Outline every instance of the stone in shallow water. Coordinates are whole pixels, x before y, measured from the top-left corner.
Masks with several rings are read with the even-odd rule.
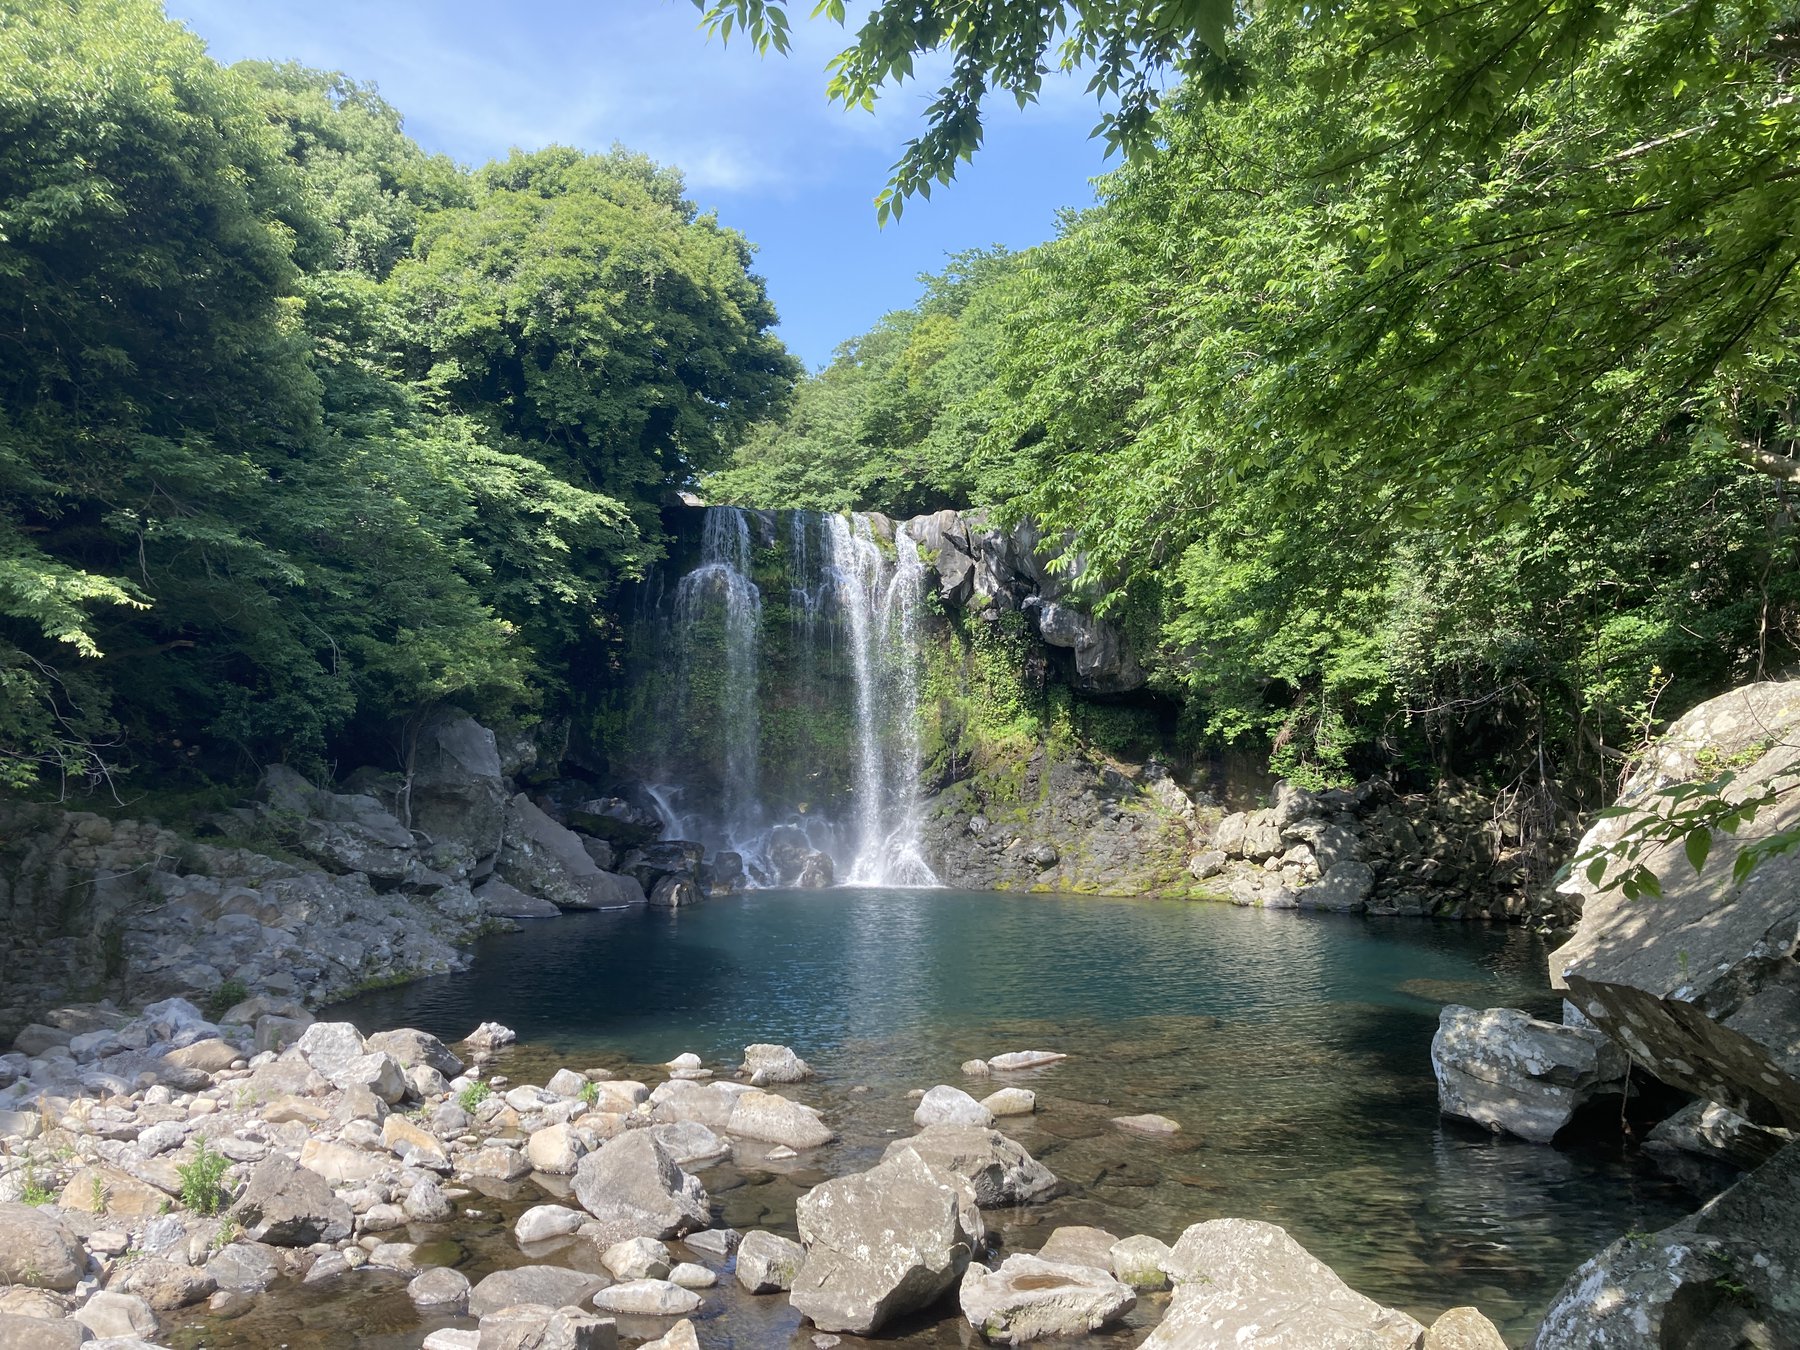
[[[805,1258],[805,1249],[798,1243],[767,1231],[757,1231],[746,1235],[739,1247],[735,1271],[738,1282],[752,1294],[768,1294],[789,1290]]]
[[[1450,1004],[1442,1009],[1431,1052],[1441,1112],[1535,1142],[1549,1143],[1591,1097],[1624,1092],[1629,1064],[1623,1049],[1598,1031],[1540,1021],[1520,1010],[1503,1008],[1480,1010]]]
[[[797,1083],[812,1077],[814,1072],[791,1048],[784,1045],[760,1043],[746,1046],[739,1072],[747,1076],[754,1087],[774,1083]]]
[[[583,1208],[600,1221],[629,1223],[645,1236],[671,1237],[709,1224],[710,1203],[701,1182],[677,1166],[665,1148],[647,1132],[640,1129],[607,1141],[600,1149],[584,1158],[575,1175],[574,1191]]]
[[[1042,1050],[1032,1050],[1002,1053],[987,1060],[990,1071],[1001,1072],[1018,1071],[1046,1066],[1068,1058],[1065,1053]]]
[[[802,1149],[817,1147],[835,1138],[835,1132],[821,1120],[818,1112],[777,1094],[753,1090],[739,1096],[732,1108],[726,1127],[726,1134]]]
[[[1474,1307],[1465,1306],[1447,1310],[1427,1329],[1422,1350],[1508,1350],[1505,1340],[1494,1325]]]
[[[447,1313],[459,1315],[467,1308],[471,1290],[469,1280],[456,1270],[446,1267],[436,1267],[424,1271],[411,1280],[407,1287],[407,1294],[415,1305],[429,1308],[435,1313]]]
[[[937,1125],[990,1126],[994,1123],[994,1115],[968,1093],[949,1085],[939,1085],[927,1090],[914,1113],[914,1122],[921,1127]]]
[[[1096,1227],[1068,1225],[1056,1228],[1036,1254],[1041,1260],[1063,1264],[1091,1267],[1111,1274],[1111,1249],[1119,1240],[1116,1235]]]
[[[1176,1133],[1182,1130],[1179,1122],[1162,1115],[1150,1113],[1112,1118],[1112,1124],[1126,1130],[1138,1133],[1163,1135]]]
[[[1416,1350],[1425,1328],[1406,1314],[1380,1305],[1353,1290],[1277,1225],[1241,1219],[1223,1219],[1190,1226],[1176,1245],[1165,1265],[1177,1288],[1164,1320],[1143,1344],[1149,1350],[1213,1350],[1219,1346],[1251,1346],[1263,1350]]]
[[[807,1253],[790,1295],[791,1305],[823,1330],[869,1335],[899,1315],[929,1306],[958,1281],[986,1230],[965,1184],[907,1150],[869,1171],[824,1182],[798,1201],[795,1219]]]
[[[1004,1204],[1023,1204],[1046,1198],[1057,1186],[1057,1178],[1015,1141],[995,1130],[969,1126],[942,1125],[929,1127],[913,1137],[892,1142],[883,1155],[884,1163],[908,1152],[967,1183],[979,1207],[988,1208]]]
[[[514,1227],[515,1239],[522,1244],[548,1241],[574,1234],[587,1220],[587,1216],[581,1212],[561,1206],[545,1204],[532,1207],[521,1214]]]
[[[640,1279],[608,1287],[594,1296],[594,1306],[602,1311],[623,1314],[662,1316],[679,1316],[698,1310],[702,1301],[699,1295],[670,1281],[661,1279]]]
[[[668,1276],[671,1266],[670,1252],[661,1242],[650,1238],[638,1237],[622,1241],[608,1248],[601,1257],[602,1262],[615,1279],[625,1281],[652,1279],[661,1280]]]
[[[959,1300],[966,1319],[985,1339],[1015,1345],[1045,1337],[1077,1335],[1097,1330],[1125,1315],[1137,1302],[1133,1291],[1104,1271],[1088,1265],[1063,1264],[1020,1253],[1009,1257],[996,1272],[972,1264],[960,1284]]]
[[[532,1265],[491,1273],[473,1286],[469,1302],[469,1312],[477,1318],[519,1304],[545,1304],[552,1308],[580,1304],[609,1284],[605,1277],[571,1269],[545,1265]]]
[[[1169,1285],[1169,1278],[1164,1266],[1172,1252],[1168,1245],[1153,1237],[1142,1235],[1135,1235],[1115,1243],[1108,1253],[1110,1268],[1116,1278],[1136,1289],[1148,1291],[1162,1290]]]
[[[996,1117],[1027,1115],[1035,1113],[1035,1095],[1031,1090],[1017,1087],[1001,1088],[980,1101],[980,1105]]]

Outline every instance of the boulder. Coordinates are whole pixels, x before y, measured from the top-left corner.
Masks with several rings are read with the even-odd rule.
[[[1137,1303],[1134,1291],[1101,1269],[1085,1264],[1067,1264],[1018,1253],[1007,1258],[997,1270],[989,1271],[978,1265],[970,1265],[959,1288],[959,1302],[967,1320],[986,1340],[1014,1345],[1046,1337],[1079,1335],[1097,1330],[1119,1319]]]
[[[209,1073],[216,1073],[230,1068],[234,1062],[243,1057],[243,1053],[230,1043],[218,1038],[209,1038],[171,1051],[164,1057],[166,1062],[186,1068],[196,1069]]]
[[[1626,1235],[1576,1269],[1554,1298],[1531,1342],[1533,1350],[1560,1350],[1576,1346],[1607,1350],[1707,1350],[1711,1347],[1800,1346],[1800,1172],[1800,1145],[1791,1145],[1690,1216],[1652,1236]]]
[[[1149,1135],[1170,1135],[1181,1131],[1180,1123],[1171,1118],[1155,1113],[1145,1113],[1136,1115],[1111,1118],[1111,1123],[1117,1127],[1133,1133]]]
[[[1029,1115],[1035,1113],[1035,1093],[1028,1089],[1013,1087],[999,1089],[978,1103],[995,1118],[1013,1116]]]
[[[296,771],[278,763],[266,769],[259,794],[278,831],[300,851],[335,873],[359,872],[378,882],[396,883],[404,879],[415,860],[415,842],[410,831],[375,797],[357,794],[339,794],[317,788]]]
[[[663,1336],[640,1346],[638,1350],[699,1350],[699,1341],[692,1322],[687,1319],[681,1319]]]
[[[461,1315],[466,1311],[471,1293],[470,1281],[458,1271],[447,1267],[432,1267],[412,1278],[407,1287],[408,1298],[417,1306],[430,1309],[436,1314]]]
[[[22,1315],[0,1314],[0,1350],[78,1350],[88,1339],[88,1331],[81,1323],[71,1320],[54,1320]]]
[[[382,1122],[381,1142],[398,1157],[412,1166],[446,1173],[450,1167],[449,1156],[442,1141],[433,1133],[399,1114],[389,1114]]]
[[[662,1143],[678,1166],[683,1168],[715,1162],[731,1155],[730,1142],[699,1122],[676,1122],[651,1126],[649,1131]]]
[[[582,1160],[575,1174],[574,1193],[583,1207],[599,1221],[629,1223],[647,1236],[668,1237],[709,1226],[709,1200],[699,1180],[679,1168],[661,1143],[644,1131],[632,1131],[608,1141]]]
[[[299,1055],[313,1069],[328,1079],[346,1065],[368,1053],[364,1038],[353,1024],[346,1022],[315,1022],[305,1030],[296,1043]]]
[[[519,1304],[544,1304],[553,1308],[580,1304],[610,1283],[605,1277],[567,1268],[547,1265],[528,1265],[489,1274],[474,1285],[470,1293],[468,1307],[470,1315],[481,1318],[490,1313]]]
[[[218,1289],[231,1293],[256,1293],[268,1288],[283,1272],[283,1267],[275,1248],[254,1242],[231,1242],[214,1252],[205,1263],[206,1274],[213,1280]]]
[[[778,1144],[797,1149],[818,1147],[836,1137],[835,1132],[824,1124],[816,1110],[776,1094],[753,1090],[739,1096],[733,1106],[725,1127],[726,1132],[738,1137]]]
[[[147,1301],[135,1295],[102,1290],[93,1294],[85,1304],[74,1313],[74,1319],[89,1330],[95,1338],[132,1338],[146,1341],[155,1336],[159,1328],[159,1320]]]
[[[605,908],[644,902],[642,890],[629,879],[601,871],[573,831],[558,823],[521,792],[507,803],[503,844],[497,866],[499,877],[514,887],[568,909]]]
[[[1165,1289],[1170,1281],[1165,1267],[1172,1250],[1158,1239],[1144,1235],[1135,1235],[1115,1243],[1108,1252],[1109,1268],[1117,1279],[1135,1289],[1153,1291]]]
[[[1716,1103],[1695,1101],[1653,1128],[1643,1142],[1643,1151],[1661,1170],[1710,1197],[1744,1171],[1756,1168],[1793,1140],[1792,1132],[1766,1129],[1751,1124],[1735,1112]]]
[[[495,876],[489,878],[472,891],[486,916],[519,919],[556,918],[563,911],[550,901],[529,895]]]
[[[508,793],[494,734],[462,712],[447,712],[434,717],[421,729],[414,747],[404,797],[411,824],[435,844],[469,863],[492,856],[500,847]]]
[[[373,1034],[366,1038],[365,1044],[368,1051],[388,1054],[406,1070],[422,1065],[433,1069],[449,1080],[463,1074],[466,1065],[439,1038],[416,1029],[401,1028]]]
[[[1055,1229],[1036,1254],[1039,1259],[1060,1264],[1086,1266],[1111,1273],[1111,1249],[1119,1240],[1116,1235],[1100,1228],[1066,1224]]]
[[[249,1239],[274,1246],[303,1247],[322,1242],[335,1243],[349,1236],[354,1228],[354,1216],[349,1205],[339,1200],[326,1180],[314,1171],[299,1167],[278,1153],[257,1164],[231,1212]]]
[[[514,1224],[515,1239],[522,1245],[550,1241],[574,1234],[588,1219],[588,1215],[563,1206],[544,1204],[528,1208]]]
[[[701,893],[695,881],[685,876],[665,875],[657,880],[648,895],[647,902],[653,908],[674,909],[689,907],[700,902]]]
[[[581,1311],[579,1307],[526,1303],[495,1309],[481,1317],[478,1336],[472,1350],[617,1350],[616,1322]],[[432,1350],[429,1338],[420,1350]],[[432,1333],[441,1337],[445,1332]]]
[[[628,848],[656,841],[662,830],[662,822],[655,812],[618,797],[601,797],[581,801],[566,812],[570,825],[620,848]]]
[[[673,1266],[668,1248],[661,1242],[651,1238],[637,1237],[618,1242],[607,1248],[600,1258],[615,1280],[628,1281],[651,1279],[665,1279]]]
[[[620,874],[637,882],[647,895],[654,890],[660,880],[673,876],[699,883],[705,851],[702,843],[686,840],[662,840],[644,844],[628,852],[619,866]]]
[[[1001,1053],[992,1057],[985,1062],[991,1072],[1013,1072],[1045,1067],[1068,1058],[1065,1053],[1043,1050],[1028,1050]]]
[[[953,1176],[935,1169],[908,1151],[868,1171],[824,1182],[799,1199],[795,1218],[807,1255],[790,1292],[790,1304],[823,1331],[871,1335],[897,1316],[931,1305],[960,1279],[986,1232],[966,1187]]]
[[[805,1249],[801,1244],[775,1234],[763,1231],[754,1231],[744,1236],[738,1248],[735,1272],[738,1282],[751,1294],[768,1294],[790,1290],[805,1258]]]
[[[986,1127],[994,1124],[994,1115],[969,1094],[958,1088],[946,1085],[938,1085],[927,1091],[914,1112],[914,1123],[922,1127],[949,1125]]]
[[[663,1123],[688,1122],[699,1123],[716,1132],[727,1131],[738,1098],[724,1089],[724,1085],[672,1078],[647,1094],[654,1120]],[[636,1102],[616,1100],[607,1090],[618,1085],[601,1083],[602,1102],[615,1110],[631,1111]]]
[[[1586,1102],[1597,1095],[1624,1093],[1629,1066],[1623,1049],[1593,1029],[1542,1022],[1517,1009],[1477,1010],[1456,1005],[1444,1006],[1431,1050],[1441,1112],[1535,1142],[1548,1143]]]
[[[1426,1329],[1412,1318],[1358,1294],[1276,1225],[1241,1219],[1220,1219],[1188,1227],[1172,1251],[1166,1267],[1176,1287],[1165,1319],[1142,1344],[1150,1350],[1212,1350],[1219,1346],[1253,1346],[1258,1350],[1416,1350]]]
[[[145,1257],[133,1261],[125,1268],[123,1283],[125,1290],[144,1298],[155,1311],[168,1311],[189,1306],[204,1300],[216,1290],[217,1284],[205,1270],[159,1257]],[[120,1287],[115,1279],[114,1287]]]
[[[1508,1350],[1507,1343],[1494,1324],[1474,1307],[1465,1306],[1447,1310],[1426,1331],[1422,1350]]]
[[[593,1297],[594,1306],[604,1312],[619,1314],[649,1316],[682,1316],[697,1310],[702,1301],[699,1295],[670,1281],[662,1279],[639,1279],[607,1287]]]
[[[70,1290],[78,1284],[85,1267],[85,1255],[72,1233],[56,1218],[54,1211],[17,1203],[0,1203],[0,1284],[19,1284],[43,1289]]]
[[[366,1088],[385,1104],[392,1105],[402,1100],[406,1094],[407,1086],[404,1070],[390,1055],[378,1051],[353,1058],[325,1075],[334,1086],[345,1091],[360,1087]]]
[[[891,1142],[882,1157],[885,1163],[909,1152],[931,1166],[961,1179],[969,1188],[977,1204],[983,1208],[1032,1202],[1047,1198],[1057,1184],[1055,1176],[1016,1142],[996,1131],[976,1126],[932,1126],[912,1137]]]
[[[754,1044],[745,1047],[743,1062],[739,1070],[740,1075],[747,1076],[752,1085],[759,1087],[771,1084],[788,1084],[801,1082],[814,1076],[810,1066],[786,1045]]]
[[[586,1151],[585,1145],[576,1130],[568,1124],[557,1124],[532,1132],[527,1142],[526,1155],[532,1170],[553,1175],[569,1175],[575,1172]]]
[[[1361,861],[1347,859],[1330,864],[1319,880],[1299,892],[1299,908],[1346,913],[1362,912],[1373,893],[1376,879],[1373,870]]]
[[[1732,834],[1714,836],[1709,858],[1698,874],[1686,859],[1683,839],[1645,852],[1636,861],[1656,874],[1661,892],[1626,900],[1619,889],[1601,890],[1580,867],[1561,889],[1581,906],[1581,918],[1572,939],[1550,956],[1552,980],[1598,1028],[1627,1047],[1635,1061],[1665,1082],[1732,1109],[1754,1124],[1800,1130],[1800,1002],[1795,996],[1794,963],[1800,936],[1800,850],[1769,858],[1736,885],[1732,867],[1744,848],[1800,825],[1800,792],[1787,790]],[[1800,681],[1752,684],[1701,704],[1674,722],[1628,778],[1617,802],[1627,813],[1600,821],[1582,840],[1581,853],[1614,842],[1633,822],[1632,808],[1652,809],[1659,788],[1711,776],[1723,765],[1738,765],[1726,797],[1734,801],[1790,780],[1800,769]]]

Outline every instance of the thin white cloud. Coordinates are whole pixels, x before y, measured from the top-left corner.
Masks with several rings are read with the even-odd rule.
[[[783,195],[834,176],[845,158],[880,152],[890,162],[920,127],[922,115],[948,68],[939,56],[923,59],[915,78],[885,93],[873,114],[834,106],[825,99],[826,64],[849,41],[849,30],[797,16],[791,54],[759,58],[745,41],[708,39],[690,0],[559,0],[498,10],[489,0],[393,0],[377,6],[350,0],[169,0],[169,12],[207,38],[220,58],[293,59],[375,81],[426,146],[470,162],[557,142],[597,149],[618,141],[682,168],[695,189]],[[1057,77],[1049,82],[1036,117],[1086,117],[1080,81]],[[1010,100],[996,100],[993,117],[1012,116]]]

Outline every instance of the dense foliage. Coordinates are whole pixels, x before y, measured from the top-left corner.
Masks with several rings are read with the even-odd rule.
[[[890,317],[799,390],[793,438],[764,434],[717,483],[749,502],[805,485],[820,503],[911,509],[962,496],[1073,534],[1111,590],[1105,603],[1155,648],[1156,676],[1204,735],[1271,746],[1278,769],[1327,780],[1384,762],[1484,772],[1534,790],[1603,786],[1609,764],[1666,709],[1782,666],[1800,644],[1800,579],[1794,527],[1796,264],[1800,259],[1799,105],[1789,91],[1799,27],[1785,8],[1750,3],[1616,13],[1566,49],[1554,81],[1497,73],[1482,115],[1466,99],[1420,134],[1424,113],[1448,108],[1438,72],[1467,53],[1428,34],[1372,47],[1338,23],[1307,24],[1270,8],[1232,37],[1250,84],[1235,101],[1182,92],[1164,109],[1161,152],[1106,179],[1097,208],[1067,221],[1056,241],[980,276],[936,279],[915,311]]]
[[[295,66],[220,67],[150,0],[24,0],[0,13],[0,664],[0,783],[103,775],[136,762],[227,774],[271,757],[320,762],[348,744],[393,744],[434,704],[461,700],[502,718],[557,710],[605,651],[605,598],[659,549],[656,508],[666,492],[721,462],[744,426],[778,409],[794,377],[745,241],[685,201],[679,176],[635,156],[551,149],[469,173],[420,151],[372,89]]]

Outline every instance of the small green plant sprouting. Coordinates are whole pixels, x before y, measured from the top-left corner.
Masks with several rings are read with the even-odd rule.
[[[1719,1271],[1712,1284],[1729,1298],[1740,1299],[1749,1293],[1748,1285],[1738,1278],[1739,1272],[1731,1252],[1721,1248],[1713,1248],[1706,1252],[1707,1259],[1717,1267]]]
[[[221,1251],[232,1243],[242,1232],[241,1226],[235,1218],[227,1217],[220,1224],[211,1241],[210,1247],[213,1252]]]
[[[250,996],[250,992],[242,980],[234,976],[221,983],[208,999],[205,1011],[208,1016],[216,1018]]]
[[[91,1177],[91,1191],[92,1211],[97,1217],[106,1213],[107,1189],[100,1174],[96,1171]]]
[[[22,1203],[32,1206],[40,1206],[50,1203],[56,1199],[56,1192],[40,1183],[32,1166],[28,1164],[25,1169],[22,1185],[21,1196]]]
[[[458,1103],[465,1112],[473,1113],[479,1105],[491,1095],[491,1089],[486,1082],[478,1080],[465,1087],[458,1096]]]
[[[591,1107],[597,1103],[600,1095],[598,1082],[589,1081],[584,1083],[579,1094],[580,1100],[585,1104]]]
[[[211,1150],[205,1139],[201,1139],[193,1159],[187,1164],[178,1165],[177,1172],[181,1181],[181,1201],[188,1209],[203,1216],[213,1216],[223,1208],[228,1197],[221,1183],[230,1161],[222,1154]]]

